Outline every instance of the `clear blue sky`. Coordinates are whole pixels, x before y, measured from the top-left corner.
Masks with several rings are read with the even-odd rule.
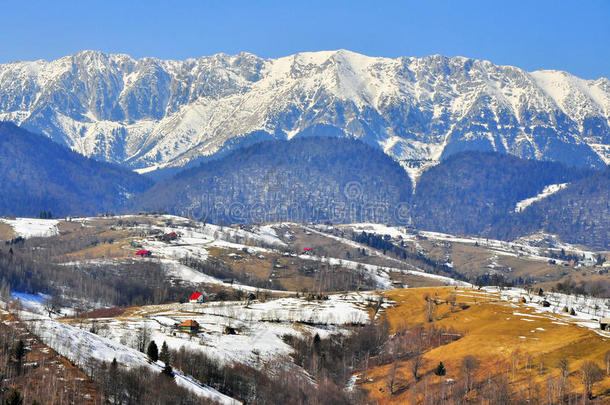
[[[3,2],[0,11],[0,62],[20,60],[52,59],[86,49],[126,53],[136,57],[150,56],[173,59],[202,56],[222,52],[232,54],[247,51],[265,57],[278,57],[302,51],[345,49],[374,56],[424,56],[432,54],[458,55],[489,60],[497,64],[510,64],[529,70],[545,68],[565,70],[585,78],[610,77],[610,0],[569,1],[565,0],[456,1],[300,1],[157,1],[153,0],[91,1],[33,1],[23,0]]]

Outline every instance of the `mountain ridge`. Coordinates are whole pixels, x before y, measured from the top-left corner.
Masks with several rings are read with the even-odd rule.
[[[237,55],[220,54],[180,61],[151,58],[134,59],[127,55],[85,51],[51,61],[17,62],[0,65],[0,119],[12,121],[34,132],[39,132],[85,155],[137,169],[183,166],[192,161],[236,148],[253,134],[263,134],[270,139],[290,139],[295,135],[322,127],[333,128],[336,136],[352,137],[379,148],[399,162],[437,161],[461,150],[494,150],[522,157],[558,161],[572,165],[599,167],[610,160],[610,81],[606,78],[584,80],[560,71],[540,70],[530,73],[512,66],[498,66],[488,61],[439,55],[395,58],[371,57],[344,50],[299,53],[275,59],[266,59],[244,52]]]

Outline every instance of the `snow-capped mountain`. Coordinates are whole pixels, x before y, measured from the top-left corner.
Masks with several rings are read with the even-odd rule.
[[[366,56],[343,50],[299,54],[275,59],[265,59],[247,53],[231,56],[222,54],[183,61],[161,60],[153,58],[134,59],[126,55],[86,51],[52,61],[17,62],[0,65],[0,119],[14,122],[32,131],[41,133],[85,155],[145,170],[168,166],[182,166],[190,161],[263,139],[289,139],[298,135],[333,135],[354,137],[379,147],[408,167],[467,149],[504,151],[521,157],[561,161],[573,165],[599,166],[610,162],[610,79],[584,80],[563,72],[546,70],[529,73],[512,66],[497,66],[487,61],[436,55],[422,58],[406,57],[394,59]]]

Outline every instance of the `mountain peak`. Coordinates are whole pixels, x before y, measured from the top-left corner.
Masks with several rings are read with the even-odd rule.
[[[43,61],[0,65],[0,120],[8,120],[45,135],[86,155],[136,168],[180,166],[262,139],[286,139],[301,134],[344,136],[360,139],[383,150],[395,159],[409,165],[445,157],[462,150],[493,150],[511,153],[521,157],[561,161],[567,164],[601,166],[604,161],[610,163],[610,87],[607,80],[587,81],[562,72],[543,70],[529,73],[511,66],[497,66],[488,61],[439,55],[399,58],[371,57],[343,49],[316,52],[304,52],[276,59],[265,59],[244,51],[237,55],[220,54],[183,61],[172,61],[153,58],[133,59],[127,55],[88,50],[49,62]]]

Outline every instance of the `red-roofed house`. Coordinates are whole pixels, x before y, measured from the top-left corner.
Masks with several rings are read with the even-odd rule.
[[[186,332],[195,333],[199,331],[199,323],[193,320],[187,320],[178,325],[178,328],[182,331]]]
[[[195,292],[190,296],[189,301],[191,303],[203,303],[204,298],[202,293],[198,292]]]
[[[138,250],[140,251],[136,252],[136,256],[143,257],[149,257],[151,256],[151,252],[148,250]]]

